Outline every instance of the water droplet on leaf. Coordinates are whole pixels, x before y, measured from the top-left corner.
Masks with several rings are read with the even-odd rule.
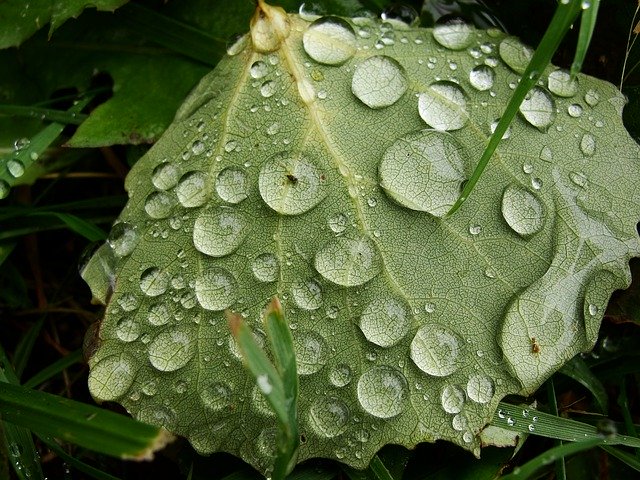
[[[309,375],[317,372],[325,365],[328,355],[328,348],[323,337],[317,333],[309,330],[301,330],[295,332],[294,339],[294,344],[296,357],[297,371],[299,375]]]
[[[315,268],[326,279],[336,284],[344,286],[356,286],[366,283],[378,274],[382,267],[381,257],[375,244],[369,237],[352,238],[339,237],[326,244],[315,255]]]
[[[502,213],[505,220],[514,231],[523,236],[528,236],[537,233],[542,227],[544,223],[544,211],[541,203],[536,196],[527,190],[519,186],[511,185],[505,189],[502,200]]]
[[[480,91],[485,91],[490,89],[493,87],[495,75],[494,70],[490,67],[486,65],[478,65],[471,70],[469,74],[469,81],[473,87]]]
[[[380,55],[376,55],[366,59],[356,67],[352,80],[352,91],[355,96],[366,105],[375,109],[391,106],[399,100],[406,91],[408,87],[408,82],[405,70],[396,60],[390,57]]]
[[[362,374],[358,381],[357,390],[357,395],[359,402],[364,410],[373,416],[380,418],[392,418],[400,414],[405,408],[408,398],[408,385],[406,379],[399,371],[387,366],[374,367]]]
[[[454,332],[443,326],[431,324],[421,326],[411,343],[410,354],[413,361],[422,371],[430,375],[441,377],[450,375],[458,369],[460,365],[460,358],[464,344]]]
[[[518,39],[514,37],[507,37],[499,44],[499,54],[503,61],[512,69],[517,73],[523,74],[533,55],[533,50],[527,46],[526,46]]]
[[[460,50],[466,48],[471,43],[473,31],[473,27],[462,19],[458,17],[450,18],[446,22],[436,24],[433,30],[433,37],[438,43],[446,48],[454,50]]]
[[[197,207],[203,205],[207,199],[207,192],[206,188],[207,176],[205,173],[197,171],[191,171],[182,176],[175,190],[178,199],[181,205],[188,208]]]
[[[344,432],[347,426],[350,416],[349,409],[343,401],[335,397],[330,397],[324,396],[316,399],[311,406],[309,413],[309,419],[311,424],[320,435],[327,438],[332,438]]]
[[[320,63],[330,65],[339,65],[350,59],[356,53],[357,42],[354,30],[349,23],[339,17],[328,16],[319,19],[315,21],[308,27],[303,36],[303,44],[305,51],[311,58]]]
[[[197,250],[207,255],[215,257],[219,257],[227,255],[235,251],[244,241],[249,231],[249,225],[244,214],[233,209],[230,207],[220,206],[212,209],[203,211],[195,221],[193,229],[193,242]]]
[[[494,385],[492,379],[482,374],[478,374],[471,376],[467,384],[467,394],[470,399],[475,402],[484,404],[490,401],[494,394]]]
[[[197,278],[195,284],[195,291],[197,299],[201,306],[206,310],[219,311],[223,310],[235,302],[237,293],[237,282],[234,276],[228,271],[220,267],[211,267]]]
[[[527,95],[520,106],[519,110],[522,115],[530,124],[539,129],[545,129],[551,125],[555,118],[556,112],[555,104],[551,96],[545,90],[540,87],[534,87]]]
[[[256,279],[263,282],[273,282],[277,280],[279,275],[279,263],[275,255],[269,253],[265,253],[256,257],[252,263],[252,271]]]
[[[437,130],[445,131],[461,129],[468,122],[469,118],[466,108],[466,96],[462,89],[456,83],[445,81],[441,81],[432,84],[423,92],[418,96],[418,111],[421,117],[428,125]]]
[[[104,401],[112,401],[116,400],[125,394],[129,389],[133,382],[135,373],[134,369],[133,362],[123,355],[111,355],[101,360],[92,366],[88,379],[88,385],[92,396],[97,399]]]
[[[456,385],[448,385],[443,388],[441,396],[441,403],[445,412],[452,414],[456,414],[461,412],[466,398],[463,390]]]
[[[140,277],[140,288],[146,295],[154,297],[162,294],[166,292],[170,278],[168,272],[161,270],[155,266],[144,270]]]
[[[382,347],[390,347],[394,345],[404,338],[408,332],[411,324],[410,309],[399,300],[392,297],[378,297],[368,304],[366,308],[364,309],[360,318],[360,328],[368,341]]]
[[[549,74],[547,84],[549,91],[561,97],[573,97],[577,92],[578,86],[577,79],[571,77],[570,73],[563,70],[555,70]]]
[[[218,195],[223,201],[234,204],[239,203],[248,197],[249,191],[249,180],[244,170],[236,167],[227,167],[220,171],[216,178],[215,190]]]

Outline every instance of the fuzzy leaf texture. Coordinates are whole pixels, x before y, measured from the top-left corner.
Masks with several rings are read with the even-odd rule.
[[[636,224],[640,216],[638,148],[620,121],[624,100],[613,85],[581,74],[575,79],[550,66],[524,103],[469,200],[452,217],[445,216],[470,175],[532,52],[517,40],[496,30],[482,31],[463,24],[446,24],[431,30],[360,19],[319,18],[312,22],[268,7],[269,15],[255,17],[251,30],[189,96],[164,136],[134,168],[125,182],[130,198],[109,239],[83,270],[96,298],[108,304],[90,364],[89,388],[96,399],[120,402],[137,418],[185,436],[199,452],[229,451],[267,473],[275,450],[276,422],[257,386],[245,370],[222,313],[227,308],[241,313],[264,345],[260,314],[271,296],[280,297],[293,334],[300,380],[299,429],[305,438],[298,458],[329,457],[362,469],[378,449],[389,442],[411,447],[420,442],[445,439],[480,455],[479,433],[506,394],[530,394],[570,358],[593,347],[610,293],[630,283],[628,260],[640,253]]]

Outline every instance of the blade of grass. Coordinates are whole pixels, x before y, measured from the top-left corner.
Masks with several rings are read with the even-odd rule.
[[[608,397],[605,389],[602,383],[591,371],[583,359],[578,356],[576,356],[559,370],[560,373],[571,378],[582,385],[590,391],[599,408],[601,413],[606,414],[608,410]]]
[[[9,241],[4,241],[6,242],[0,242],[0,266],[4,263],[13,251],[17,243]]]
[[[625,427],[626,432],[631,436],[638,437],[636,426],[634,424],[632,416],[629,407],[627,392],[627,386],[626,377],[622,377],[620,384],[620,391],[617,400],[617,402],[621,410],[623,416]],[[636,456],[640,459],[640,449],[636,449]]]
[[[596,426],[557,416],[551,414],[506,403],[500,402],[491,424],[506,429],[566,441],[579,441],[600,438],[601,434]],[[609,445],[622,445],[636,448],[640,448],[640,438],[617,434],[614,434],[606,437],[605,443]],[[533,429],[528,428],[530,424]]]
[[[392,476],[378,455],[376,454],[372,459],[369,465],[368,469],[371,473],[373,478],[379,480],[394,480]]]
[[[477,165],[459,197],[447,214],[449,216],[456,212],[466,200],[476,185],[493,154],[516,114],[527,93],[537,82],[541,74],[548,65],[564,36],[575,20],[581,9],[581,0],[570,0],[566,3],[562,2],[558,3],[556,10],[548,27],[511,98]]]
[[[21,378],[31,355],[33,348],[42,328],[44,324],[44,315],[30,327],[26,334],[21,337],[15,349],[13,363],[16,374],[19,379]]]
[[[640,461],[637,456],[632,455],[624,451],[614,447],[603,445],[601,445],[600,448],[607,452],[609,455],[613,456],[635,470],[640,472]]]
[[[88,115],[80,113],[72,113],[65,111],[46,108],[18,105],[0,104],[0,115],[5,115],[17,117],[23,117],[36,118],[41,120],[61,123],[78,125],[88,118]]]
[[[304,465],[295,469],[287,478],[287,480],[330,480],[334,478],[338,475],[338,470],[330,466]]]
[[[590,449],[604,442],[605,438],[597,438],[578,442],[561,445],[552,448],[543,453],[519,467],[514,468],[513,472],[502,477],[502,480],[518,480],[530,478],[537,472],[544,467],[558,460],[582,451]]]
[[[570,69],[571,76],[575,77],[581,70],[589,45],[590,45],[598,14],[600,0],[590,0],[588,7],[584,8],[586,2],[582,2],[583,8],[580,27],[574,59]]]
[[[107,235],[103,230],[94,224],[79,217],[71,214],[58,212],[34,212],[29,215],[32,216],[44,216],[49,215],[57,218],[61,221],[71,230],[92,242],[106,239]]]
[[[551,407],[551,413],[557,418],[559,418],[559,413],[557,403],[557,398],[555,388],[554,378],[552,376],[547,382],[547,395],[549,403]],[[564,457],[560,457],[555,464],[555,475],[558,480],[567,480],[567,476],[566,465]],[[563,441],[559,438],[555,443],[556,447],[562,447]]]
[[[50,435],[100,453],[122,458],[150,459],[153,453],[173,439],[167,431],[97,407],[43,392],[33,390],[17,385],[5,384],[0,391],[0,413],[4,420],[29,429],[39,434]]]
[[[49,365],[33,376],[28,380],[22,385],[27,388],[34,388],[45,382],[72,365],[73,365],[82,361],[82,351],[79,349],[72,352],[64,357]]]
[[[0,226],[0,240],[16,238],[33,233],[68,228],[68,225],[53,212],[49,212],[49,215],[40,214],[37,222],[28,216],[16,220],[13,224]],[[116,216],[115,212],[113,215],[89,215],[83,218],[84,221],[96,224],[109,224],[113,222]]]

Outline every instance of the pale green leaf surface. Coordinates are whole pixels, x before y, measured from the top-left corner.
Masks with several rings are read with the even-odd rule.
[[[279,296],[292,328],[300,378],[299,430],[305,437],[298,461],[321,455],[364,469],[376,451],[387,442],[410,446],[423,441],[447,440],[480,454],[479,433],[505,395],[531,393],[576,353],[592,348],[611,291],[629,284],[628,260],[640,252],[635,226],[640,214],[638,148],[620,122],[623,99],[611,84],[579,74],[575,84],[558,86],[558,77],[547,68],[536,91],[525,103],[469,200],[453,216],[444,218],[471,172],[511,94],[527,52],[514,39],[496,31],[471,31],[456,35],[382,25],[374,22],[315,25],[330,36],[313,36],[306,21],[292,15],[290,36],[270,53],[259,53],[268,42],[264,39],[225,59],[196,88],[162,138],[136,165],[125,182],[130,198],[107,243],[91,260],[83,273],[97,297],[109,302],[90,367],[89,388],[97,399],[119,401],[137,418],[186,436],[199,452],[230,451],[266,472],[272,461],[275,419],[241,360],[222,314],[226,307],[242,313],[262,344],[260,312],[271,296]]]

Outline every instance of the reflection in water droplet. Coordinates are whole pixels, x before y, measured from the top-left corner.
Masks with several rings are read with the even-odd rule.
[[[433,37],[440,45],[453,50],[460,50],[467,47],[471,43],[473,31],[473,27],[462,19],[458,17],[454,18],[449,18],[449,20],[444,23],[440,23],[436,24],[433,30]]]
[[[505,189],[502,200],[502,213],[505,220],[514,231],[523,236],[531,235],[540,231],[544,223],[544,215],[543,206],[536,196],[527,190],[519,186],[511,185]]]
[[[511,125],[509,125],[503,134],[501,139],[504,140],[510,138],[511,132]],[[500,119],[496,119],[491,123],[490,128],[491,133],[493,134],[497,128],[499,123]]]
[[[555,104],[552,98],[545,90],[540,87],[534,87],[526,96],[519,109],[523,117],[533,126],[540,129],[546,129],[555,120],[556,110]]]
[[[594,136],[588,133],[587,133],[582,136],[580,144],[580,148],[583,154],[588,157],[592,156],[595,152],[596,146],[596,141]]]
[[[465,394],[463,390],[456,385],[448,385],[443,388],[441,396],[441,403],[444,410],[448,413],[452,414],[456,414],[461,412],[465,401]]]
[[[466,416],[462,413],[459,413],[454,416],[452,420],[452,426],[455,430],[459,431],[463,431],[467,429],[468,425],[468,421]]]
[[[3,199],[7,197],[10,191],[10,186],[5,180],[1,179],[0,180],[0,199]]]
[[[549,74],[547,84],[549,91],[561,97],[572,97],[577,93],[578,83],[576,78],[572,79],[569,72],[562,70],[555,70]]]
[[[545,145],[541,150],[539,156],[540,159],[546,162],[551,162],[553,159],[553,153],[550,147]]]
[[[382,265],[381,257],[375,244],[369,237],[362,237],[353,239],[342,237],[338,237],[326,244],[315,255],[315,268],[324,278],[336,284],[344,286],[356,286],[368,282],[380,272]]]
[[[134,367],[133,362],[123,355],[113,355],[104,358],[91,367],[88,382],[89,391],[95,399],[105,401],[112,401],[116,400],[122,396],[128,391],[134,380]]]
[[[220,267],[211,267],[197,278],[195,284],[195,291],[197,299],[201,306],[206,310],[219,311],[223,310],[228,307],[236,300],[237,290],[237,282],[234,276],[228,271]]]
[[[468,397],[475,402],[484,404],[489,402],[492,398],[494,394],[494,384],[491,378],[481,374],[476,374],[469,378],[466,389]]]
[[[119,320],[116,326],[116,334],[118,338],[124,342],[130,342],[134,341],[139,337],[141,330],[140,325],[133,316],[126,316]]]
[[[149,359],[152,365],[157,369],[161,371],[175,371],[185,366],[193,356],[195,352],[194,340],[192,340],[186,330],[172,330],[170,331],[165,331],[156,336],[149,346]]]
[[[328,224],[331,229],[334,233],[341,233],[345,230],[348,223],[348,218],[344,213],[340,213],[334,216],[333,216],[328,219]]]
[[[303,36],[303,44],[305,51],[311,58],[320,63],[330,65],[338,65],[343,63],[350,59],[356,52],[357,43],[355,33],[351,25],[344,20],[337,17],[329,16],[318,19],[308,27]]]
[[[374,109],[386,107],[392,105],[398,101],[406,91],[408,87],[408,82],[405,70],[395,59],[386,56],[376,55],[366,59],[356,67],[352,80],[352,91],[355,96],[366,105]]]
[[[364,410],[368,413],[379,418],[391,418],[397,416],[405,409],[408,398],[408,385],[406,379],[399,371],[387,366],[374,367],[362,374],[358,381],[357,390],[357,395],[359,402]]]
[[[170,278],[168,272],[160,270],[159,268],[152,267],[143,271],[140,277],[140,288],[146,295],[154,297],[162,294],[166,292]]]
[[[249,191],[249,180],[244,170],[236,167],[227,167],[219,172],[216,178],[215,188],[218,195],[223,201],[234,204],[239,203],[248,197]]]
[[[583,111],[583,107],[578,104],[570,104],[567,108],[567,113],[572,117],[576,118],[581,116]]]
[[[153,192],[147,196],[144,207],[147,214],[152,218],[157,219],[161,219],[169,217],[171,214],[176,201],[174,196],[166,192]]]
[[[255,258],[252,264],[252,271],[256,279],[263,282],[273,282],[277,280],[280,272],[279,263],[275,255],[268,253],[264,253]]]
[[[167,162],[163,162],[154,168],[152,175],[152,182],[155,187],[160,190],[167,190],[174,187],[177,183],[179,178],[179,170],[173,163]]]
[[[214,411],[219,411],[229,406],[231,398],[232,390],[228,384],[220,382],[215,382],[199,388],[200,397],[203,404],[207,409]]]
[[[243,213],[234,210],[230,207],[220,206],[202,212],[195,221],[193,229],[193,241],[197,250],[207,255],[215,257],[219,257],[227,255],[235,251],[244,241],[249,231],[249,225]]]
[[[117,256],[122,257],[129,255],[137,245],[138,237],[134,226],[125,222],[119,222],[114,225],[110,233],[107,241],[114,252]]]
[[[332,438],[343,433],[347,426],[350,416],[349,409],[343,401],[335,397],[330,397],[324,396],[316,399],[310,408],[309,417],[309,421],[316,431],[322,436],[326,438]]]
[[[396,298],[383,296],[375,299],[369,303],[362,313],[360,320],[360,328],[368,341],[382,347],[390,347],[394,345],[404,338],[408,332],[411,324],[411,318],[409,308]]]
[[[351,369],[348,365],[344,364],[339,364],[332,368],[329,374],[329,378],[332,384],[337,387],[343,387],[349,384],[352,377],[352,373]]]
[[[520,42],[520,40],[514,37],[507,37],[499,44],[499,54],[504,62],[517,73],[523,74],[533,55],[533,50]]]
[[[260,79],[267,75],[269,69],[268,65],[264,62],[260,60],[253,62],[250,68],[250,74],[252,78],[256,79]]]
[[[569,176],[571,181],[576,185],[580,187],[584,187],[586,185],[587,181],[587,177],[583,174],[579,172],[570,172]]]
[[[445,131],[452,130],[457,130],[463,127],[469,119],[468,113],[466,109],[466,96],[462,89],[456,83],[445,81],[441,81],[432,84],[423,92],[418,96],[418,111],[420,116],[428,125],[437,130]]]
[[[281,152],[271,157],[264,162],[259,175],[259,189],[262,199],[276,212],[287,215],[294,215],[303,213],[313,208],[324,199],[327,193],[326,188],[325,174],[315,163],[312,159],[301,153]]]
[[[295,332],[294,339],[294,345],[296,357],[297,372],[301,375],[309,375],[317,372],[325,365],[328,355],[328,348],[323,337],[317,333],[309,330],[301,330]]]
[[[381,185],[389,196],[402,205],[413,210],[424,211],[440,217],[445,215],[458,198],[464,177],[464,165],[469,159],[462,146],[449,134],[431,130],[411,133],[395,141],[386,151],[379,169]]]
[[[478,65],[471,70],[469,74],[469,81],[473,87],[480,91],[484,91],[488,90],[493,87],[495,75],[494,70],[490,67],[486,65]]]
[[[263,83],[260,87],[260,93],[263,97],[268,98],[272,96],[276,93],[277,89],[277,85],[276,82],[272,80],[268,80]]]
[[[413,361],[422,371],[430,375],[442,377],[450,375],[459,368],[462,349],[464,345],[460,339],[454,332],[443,326],[430,324],[420,327],[411,343],[410,354]]]
[[[587,104],[591,107],[595,107],[599,102],[600,98],[599,94],[596,91],[592,90],[588,90],[585,94],[584,99]]]
[[[21,177],[24,174],[25,170],[24,164],[20,160],[14,159],[10,159],[6,164],[8,172],[15,178]]]
[[[317,310],[322,304],[322,291],[320,285],[314,280],[309,280],[296,283],[292,288],[292,296],[297,306],[305,310]]]
[[[149,307],[148,315],[147,319],[150,324],[155,326],[159,326],[167,324],[170,321],[172,317],[167,306],[164,304],[159,303],[153,305]]]
[[[181,205],[188,208],[201,206],[206,202],[207,198],[206,184],[207,180],[207,176],[205,173],[197,171],[193,171],[187,173],[182,176],[175,190],[178,199]]]

